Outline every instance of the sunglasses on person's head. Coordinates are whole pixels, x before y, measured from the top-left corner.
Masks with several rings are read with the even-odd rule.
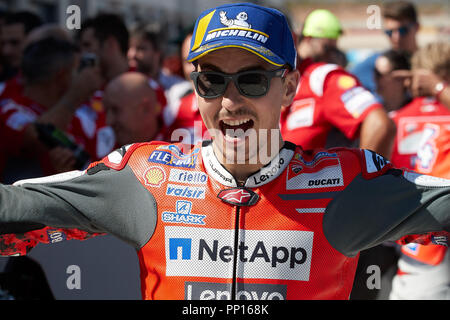
[[[409,32],[411,28],[412,28],[414,24],[412,22],[411,24],[405,25],[395,29],[385,29],[384,32],[388,37],[392,37],[394,31],[397,31],[401,37],[406,36]]]
[[[216,98],[222,96],[225,92],[230,81],[234,83],[241,95],[252,98],[265,96],[269,90],[270,82],[273,77],[279,77],[283,78],[289,70],[284,68],[271,71],[263,70],[255,70],[239,72],[234,74],[226,74],[221,72],[211,71],[192,72],[190,76],[194,83],[195,88],[199,96],[206,98]]]

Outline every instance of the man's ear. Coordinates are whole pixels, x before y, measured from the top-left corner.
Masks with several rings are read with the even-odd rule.
[[[283,97],[282,106],[286,107],[292,104],[292,102],[296,94],[299,81],[300,77],[298,70],[293,70],[286,74],[283,84],[284,89],[284,93]]]

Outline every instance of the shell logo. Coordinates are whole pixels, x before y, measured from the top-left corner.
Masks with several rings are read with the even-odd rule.
[[[152,166],[145,171],[144,176],[144,181],[145,185],[153,187],[161,187],[162,183],[167,180],[166,179],[166,175],[165,171],[161,168],[160,167]]]
[[[339,88],[344,89],[348,89],[353,87],[357,84],[356,80],[352,77],[347,75],[343,75],[338,78],[338,84]]]

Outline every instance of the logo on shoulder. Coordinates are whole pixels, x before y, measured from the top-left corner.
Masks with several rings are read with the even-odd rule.
[[[205,220],[206,215],[195,214],[191,213],[192,207],[192,202],[184,200],[177,200],[176,203],[176,212],[163,212],[161,217],[162,221],[166,222],[177,223],[181,223],[201,225],[205,225],[204,218]]]
[[[370,150],[363,149],[364,153],[367,173],[374,173],[382,170],[386,165],[390,164],[390,163],[387,159],[380,155]]]
[[[175,167],[190,168],[195,168],[196,163],[200,150],[199,148],[195,148],[191,153],[185,154],[181,151],[179,147],[175,145],[163,145],[165,146],[160,146],[149,155],[148,161],[150,162],[163,164]]]
[[[290,163],[286,178],[287,180],[286,186],[288,190],[333,187],[343,186],[344,182],[342,170],[339,159],[336,153],[318,152],[311,161],[306,161],[301,154],[295,154],[294,158]]]
[[[165,171],[161,168],[156,166],[152,166],[145,171],[144,176],[144,181],[145,185],[153,187],[161,187],[162,183],[167,180],[166,179],[166,175]]]

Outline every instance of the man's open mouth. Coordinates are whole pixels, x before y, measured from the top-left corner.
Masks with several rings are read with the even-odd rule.
[[[233,120],[221,120],[219,124],[220,125],[220,129],[222,133],[226,140],[234,141],[238,141],[244,139],[248,134],[248,130],[253,128],[254,124],[253,120],[246,118],[241,119]]]

